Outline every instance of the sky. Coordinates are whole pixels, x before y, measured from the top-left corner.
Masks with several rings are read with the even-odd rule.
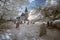
[[[23,10],[27,7],[25,6],[29,7],[27,8],[30,9],[30,10],[35,8],[36,6],[37,8],[37,5],[44,7],[45,3],[46,0],[28,0],[29,4],[29,5],[24,5],[20,8],[23,8],[18,10],[20,10],[25,11]],[[19,14],[20,16],[20,13]]]
[[[44,7],[46,0],[28,0],[29,1],[29,4],[27,5],[28,9],[33,9],[38,6],[38,5]],[[26,8],[24,7],[24,8]],[[25,6],[25,5],[24,5]]]
[[[30,3],[35,0],[29,0]]]
[[[29,0],[30,4],[29,3],[29,8],[33,8],[37,6],[38,5],[44,7],[46,0]]]
[[[28,0],[27,5],[24,5],[22,6],[23,8],[26,8],[24,6],[26,6],[30,8],[33,8],[37,6],[38,5],[43,7],[45,5],[45,1],[47,0]],[[29,3],[28,4],[28,2],[29,2]]]
[[[29,9],[33,9],[39,5],[40,6],[44,7],[45,3],[46,0],[28,0],[29,4],[27,5],[24,5],[21,7],[23,11],[26,7],[27,6],[28,8]]]
[[[29,4],[27,5],[23,5],[22,8],[25,9],[26,7],[26,6],[30,9],[32,9],[38,6],[38,5],[44,7],[45,3],[46,0],[28,0]]]

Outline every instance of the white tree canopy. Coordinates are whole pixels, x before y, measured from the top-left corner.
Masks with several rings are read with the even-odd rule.
[[[13,19],[15,17],[16,18],[18,16],[18,13],[19,13],[19,8],[21,8],[22,5],[26,5],[28,3],[28,0],[2,0],[0,1],[0,18],[3,15],[3,17],[5,19],[7,18],[8,19],[12,18]],[[18,7],[20,7],[18,8]]]
[[[60,0],[46,0],[46,6],[50,7],[52,7],[50,6],[55,7],[60,5]]]
[[[35,9],[34,9],[30,11],[28,19],[29,20],[31,21],[32,20],[36,21],[40,19],[42,19],[43,16],[41,14],[39,10]]]

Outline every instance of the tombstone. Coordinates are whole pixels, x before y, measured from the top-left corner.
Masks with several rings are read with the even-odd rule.
[[[19,26],[19,22],[16,23],[16,28],[20,27]]]
[[[40,37],[44,35],[46,35],[46,28],[47,28],[45,23],[44,23],[40,25],[40,36],[39,34]]]
[[[17,17],[17,19],[16,28],[18,28],[20,24],[20,17]]]

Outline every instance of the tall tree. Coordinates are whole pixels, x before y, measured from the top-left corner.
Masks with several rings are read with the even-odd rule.
[[[60,19],[60,16],[58,18],[58,14],[59,16],[60,14],[60,10],[59,12],[60,8],[59,4],[60,6],[60,1],[58,0],[46,0],[46,6],[44,10],[45,12],[46,17],[48,17],[52,20],[55,20]]]

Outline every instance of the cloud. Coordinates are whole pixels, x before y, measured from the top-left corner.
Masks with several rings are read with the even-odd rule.
[[[30,3],[35,0],[29,0]]]

